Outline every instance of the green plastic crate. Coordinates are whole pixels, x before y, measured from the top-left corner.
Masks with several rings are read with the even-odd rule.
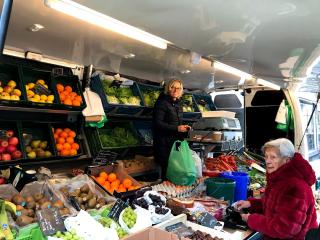
[[[17,236],[16,235],[15,240],[45,240],[46,238],[42,233],[40,228],[38,224],[39,223],[32,223],[34,224],[30,224],[20,229]]]

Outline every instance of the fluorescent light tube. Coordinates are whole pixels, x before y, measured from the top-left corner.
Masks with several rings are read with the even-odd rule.
[[[253,77],[252,75],[235,68],[228,65],[224,64],[220,62],[215,61],[214,64],[214,68],[231,74],[241,77],[241,78],[250,79]]]
[[[129,25],[113,18],[91,9],[70,0],[44,0],[46,6],[66,14],[82,20],[95,25],[103,28],[123,35],[134,39],[162,49],[166,49],[169,42],[161,38],[144,31],[135,27]]]
[[[281,88],[280,86],[269,81],[268,81],[258,78],[257,81],[257,83],[273,89],[276,90],[280,90]]]

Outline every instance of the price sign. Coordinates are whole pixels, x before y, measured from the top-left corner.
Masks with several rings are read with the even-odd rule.
[[[56,208],[52,208],[48,209],[38,210],[36,213],[39,224],[43,234],[47,236],[55,234],[58,231],[65,231],[64,223],[60,214],[59,210]]]
[[[35,93],[39,95],[46,95],[46,96],[50,95],[51,91],[43,86],[43,85],[38,83],[36,84],[35,85],[35,86],[33,90],[34,92]]]
[[[216,226],[217,221],[215,217],[214,217],[210,214],[206,212],[203,213],[202,213],[198,216],[197,217],[197,221],[200,225],[205,226],[210,228],[214,228],[215,224]]]
[[[120,199],[118,199],[113,206],[110,211],[108,215],[108,217],[110,217],[111,218],[117,222],[118,222],[120,214],[124,209],[128,207],[128,206],[129,205]]]

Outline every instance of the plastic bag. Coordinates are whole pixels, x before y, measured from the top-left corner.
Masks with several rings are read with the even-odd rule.
[[[0,198],[4,199],[11,200],[13,196],[19,193],[12,185],[13,184],[2,184],[4,185],[0,185]]]
[[[134,233],[144,229],[151,226],[152,225],[151,216],[150,212],[147,210],[140,207],[137,207],[134,211],[137,215],[137,217],[135,225],[131,228],[129,228],[123,220],[122,215],[123,217],[124,209],[120,214],[119,219],[119,223],[122,228],[127,232],[130,233]]]
[[[166,207],[162,207],[168,210],[169,211],[165,214],[157,214],[155,211],[156,207],[152,205],[149,205],[149,211],[151,214],[151,218],[152,224],[157,224],[165,221],[168,220],[174,216],[171,213],[171,209],[170,209]]]
[[[193,161],[194,159],[196,171],[196,176],[197,178],[201,178],[202,176],[202,161],[200,157],[195,151],[191,150]]]
[[[191,185],[195,182],[196,178],[196,171],[195,164],[192,157],[192,154],[188,145],[187,141],[175,141],[172,147],[169,158],[167,173],[167,178],[172,182],[177,185],[182,185],[186,186]],[[178,147],[179,143],[181,145]]]
[[[154,201],[150,198],[149,194],[150,194],[160,197],[161,200],[164,204],[165,206],[166,202],[166,198],[162,195],[156,191],[146,191],[143,196],[144,196],[144,199],[149,203],[147,204],[152,204],[153,202]]]

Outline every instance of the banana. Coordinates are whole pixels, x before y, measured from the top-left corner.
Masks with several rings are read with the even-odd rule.
[[[4,202],[4,203],[6,211],[10,212],[12,214],[16,215],[16,205],[14,203],[7,201]]]
[[[0,240],[6,240],[5,236],[2,230],[0,230]]]
[[[14,239],[8,223],[8,219],[5,207],[4,201],[3,200],[0,204],[1,205],[0,218],[0,230],[4,235],[6,240],[12,240]]]

